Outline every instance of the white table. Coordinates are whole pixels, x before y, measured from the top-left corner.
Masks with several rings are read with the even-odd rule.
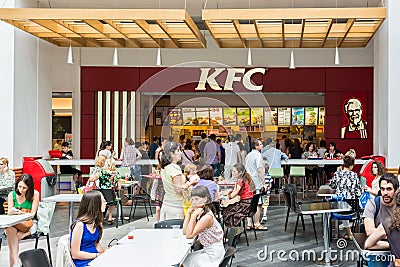
[[[73,221],[73,210],[74,206],[73,203],[76,202],[80,202],[82,199],[83,195],[81,194],[60,194],[52,196],[42,199],[42,201],[47,202],[69,202],[69,225],[71,225]]]
[[[33,218],[33,215],[31,214],[23,214],[19,215],[0,215],[0,229],[4,229],[5,228],[10,227],[19,223]]]
[[[343,160],[342,159],[336,160],[331,160],[323,159],[319,160],[299,159],[289,159],[287,162],[283,160],[281,162],[282,165],[302,165],[300,166],[309,165],[341,165],[343,164]],[[355,165],[362,165],[370,160],[355,159]]]
[[[138,229],[134,231],[134,239],[127,239],[127,235],[123,238],[114,246],[89,264],[91,266],[97,267],[110,266],[141,266],[158,267],[178,265],[183,262],[190,250],[193,239],[187,239],[182,233],[182,229]]]
[[[300,207],[302,214],[306,215],[307,214],[323,214],[323,222],[324,244],[324,248],[326,253],[325,256],[325,266],[332,266],[330,257],[331,253],[329,243],[329,222],[330,216],[332,212],[343,212],[351,210],[351,206],[347,202],[341,201],[339,202],[318,202],[301,204]]]
[[[95,159],[74,159],[70,160],[66,159],[50,159],[46,161],[51,165],[55,166],[60,165],[69,165],[88,166],[94,166]],[[140,160],[136,161],[136,164],[141,165],[158,165],[158,161],[157,160],[143,159],[145,160]],[[122,161],[117,160],[115,164],[120,165]]]
[[[321,186],[317,192],[317,196],[320,197],[330,198],[335,195],[336,190],[331,188],[327,185],[321,185]]]

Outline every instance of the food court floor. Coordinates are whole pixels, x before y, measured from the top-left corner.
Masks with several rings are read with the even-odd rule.
[[[298,232],[295,244],[292,244],[296,217],[294,213],[290,213],[287,232],[284,231],[284,227],[286,214],[286,209],[283,201],[282,206],[274,205],[269,208],[267,225],[270,229],[267,231],[258,231],[257,234],[258,239],[255,241],[253,232],[248,232],[250,246],[247,247],[244,236],[240,239],[232,266],[287,266],[291,265],[298,266],[318,266],[306,256],[302,257],[303,252],[315,252],[316,258],[320,256],[323,249],[322,226],[322,220],[321,216],[316,216],[316,223],[318,238],[318,244],[316,244],[312,228],[311,218],[308,216],[304,216],[305,225],[307,230],[303,231],[299,222]],[[101,244],[105,247],[112,238],[120,238],[127,234],[129,227],[133,225],[136,229],[145,228],[152,228],[155,221],[155,217],[150,217],[150,221],[148,222],[145,215],[144,208],[139,208],[135,215],[135,220],[125,224],[117,229],[113,226],[106,225]],[[68,233],[68,205],[57,205],[56,210],[51,225],[51,243],[53,263],[55,264],[57,245],[59,237]],[[345,257],[346,251],[355,250],[355,247],[352,241],[348,241],[346,248],[338,251],[335,255],[342,256],[343,262],[340,266],[356,266],[356,258],[354,262]],[[4,239],[0,254],[0,267],[8,267],[8,248]],[[34,248],[34,239],[22,241],[20,245],[20,251]],[[42,237],[38,245],[47,251],[46,239]],[[268,254],[274,256],[263,260],[264,252],[259,252],[268,248]],[[331,243],[333,249],[337,249],[336,240]],[[124,214],[129,214],[129,207],[124,207]],[[154,254],[158,249],[156,240],[154,240],[155,244]],[[283,250],[286,254],[278,253],[279,250]],[[76,215],[78,205],[76,203],[75,208]],[[277,254],[281,255],[280,260]],[[261,259],[257,259],[259,254]],[[299,253],[299,257],[295,256]]]

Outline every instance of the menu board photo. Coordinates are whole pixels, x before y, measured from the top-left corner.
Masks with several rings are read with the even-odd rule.
[[[252,108],[251,111],[251,125],[255,126],[262,125],[263,125],[263,108]]]
[[[269,126],[278,125],[278,117],[277,108],[273,108],[267,107],[269,108],[264,108],[264,118],[265,126]]]
[[[318,108],[314,107],[306,107],[305,110],[305,125],[317,125],[318,112]]]
[[[168,115],[169,108],[167,107],[156,107],[155,110],[155,125],[158,126],[162,126],[164,122],[166,122]]]
[[[324,125],[325,117],[325,107],[320,107],[319,109],[318,124],[319,125]]]
[[[170,109],[169,118],[169,124],[172,125],[182,125],[183,122],[182,117],[181,108],[172,108],[174,109]]]
[[[223,123],[222,112],[222,108],[210,108],[210,125],[222,125]]]
[[[183,121],[184,125],[196,125],[198,124],[196,116],[195,108],[182,108]]]
[[[198,123],[198,125],[209,125],[209,108],[205,108],[206,107],[202,108],[196,108],[196,115]]]
[[[235,125],[237,124],[236,119],[237,115],[236,112],[236,108],[223,108],[223,121],[224,125]]]
[[[292,110],[292,121],[291,125],[304,125],[304,108],[293,107]]]
[[[243,125],[246,126],[250,126],[250,108],[237,108],[237,115],[238,123]]]
[[[291,108],[284,107],[280,107],[279,109],[278,107],[278,125],[288,125],[289,127],[291,120]]]

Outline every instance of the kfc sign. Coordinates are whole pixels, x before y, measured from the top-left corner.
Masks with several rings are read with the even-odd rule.
[[[212,89],[218,91],[226,90],[227,91],[233,91],[233,82],[241,82],[245,88],[251,91],[262,91],[264,85],[256,85],[252,83],[251,78],[255,73],[260,73],[264,76],[266,69],[264,68],[254,68],[249,70],[245,73],[245,68],[206,68],[201,68],[201,73],[198,84],[195,90],[201,91],[201,90],[205,91],[207,82]],[[225,80],[224,87],[220,87],[220,86],[216,80],[223,72],[227,72]],[[213,69],[213,71],[209,71]]]

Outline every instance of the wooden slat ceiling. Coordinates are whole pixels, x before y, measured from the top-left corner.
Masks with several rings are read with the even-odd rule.
[[[66,9],[57,9],[39,8],[25,9],[1,8],[0,13],[0,19],[22,30],[58,46],[65,47],[70,45],[80,47],[118,47],[141,48],[205,48],[207,42],[192,19],[184,9]]]
[[[223,9],[203,10],[202,17],[204,23],[217,43],[222,48],[243,48],[247,47],[258,48],[281,48],[285,47],[304,48],[331,48],[336,46],[341,47],[365,47],[378,29],[386,17],[386,8],[304,8],[282,9]]]

